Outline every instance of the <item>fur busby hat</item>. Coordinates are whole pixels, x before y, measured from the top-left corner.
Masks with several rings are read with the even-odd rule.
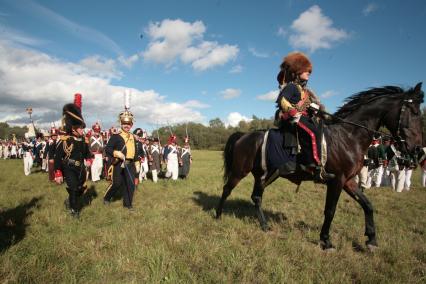
[[[73,103],[68,104],[64,105],[63,110],[63,117],[62,122],[64,131],[68,134],[72,134],[72,128],[74,127],[78,127],[85,128],[85,123],[81,113],[81,111],[77,105]]]
[[[284,57],[283,61],[280,66],[280,71],[277,76],[277,81],[281,84],[291,82],[295,80],[297,76],[304,72],[312,72],[312,64],[308,57],[304,53],[300,52],[291,52],[285,57]]]

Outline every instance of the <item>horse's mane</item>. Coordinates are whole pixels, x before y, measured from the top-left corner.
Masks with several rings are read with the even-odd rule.
[[[383,97],[390,98],[399,98],[402,96],[408,95],[414,91],[413,88],[406,92],[402,88],[395,86],[385,86],[378,88],[372,88],[368,90],[357,93],[349,97],[344,101],[344,105],[340,107],[334,115],[341,118],[345,118],[354,111],[365,105]],[[416,98],[412,98],[423,101],[423,96]]]

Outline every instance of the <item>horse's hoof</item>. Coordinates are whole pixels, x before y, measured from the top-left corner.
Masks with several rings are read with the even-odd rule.
[[[261,224],[262,231],[267,232],[271,230],[270,226],[266,225],[268,224],[263,224],[262,226]]]
[[[319,244],[322,250],[323,250],[327,252],[332,252],[336,251],[336,248],[332,245],[331,241],[328,240],[324,241],[325,240],[320,240]]]
[[[378,250],[379,247],[376,245],[371,244],[367,244],[367,248],[369,252],[373,253],[377,250]]]

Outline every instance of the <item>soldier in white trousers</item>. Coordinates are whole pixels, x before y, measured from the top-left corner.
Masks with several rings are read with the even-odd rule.
[[[168,144],[165,149],[164,153],[165,159],[167,166],[166,178],[170,178],[173,180],[177,180],[178,178],[179,167],[178,158],[178,151],[176,141],[177,143],[177,139],[175,135],[171,135],[168,140]]]
[[[24,163],[24,174],[27,176],[31,174],[31,170],[33,163],[32,145],[27,142],[24,142],[22,146],[24,153],[23,161]]]
[[[103,138],[101,134],[101,127],[100,125],[97,121],[92,127],[93,133],[90,137],[89,142],[89,149],[93,156],[93,161],[91,165],[91,178],[93,182],[99,181],[103,168],[103,151],[104,149]]]
[[[358,174],[354,177],[355,181],[358,185],[362,191],[371,187],[371,184],[369,187],[367,183],[368,179],[368,167],[369,159],[367,155],[364,155],[364,157],[363,166]]]

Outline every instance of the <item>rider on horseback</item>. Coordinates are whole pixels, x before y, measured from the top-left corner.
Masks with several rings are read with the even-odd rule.
[[[300,147],[300,152],[297,157],[297,164],[304,170],[312,174],[315,182],[324,182],[330,179],[334,178],[334,174],[326,173],[321,162],[321,150],[322,134],[318,127],[318,121],[313,115],[312,109],[319,110],[320,106],[319,100],[306,86],[312,71],[312,65],[307,56],[300,52],[292,52],[287,55],[280,66],[281,69],[277,76],[281,91],[276,101],[278,109],[276,117],[279,126],[285,134],[285,146],[292,143],[289,139],[294,141],[293,146]],[[293,140],[287,138],[293,137]]]

